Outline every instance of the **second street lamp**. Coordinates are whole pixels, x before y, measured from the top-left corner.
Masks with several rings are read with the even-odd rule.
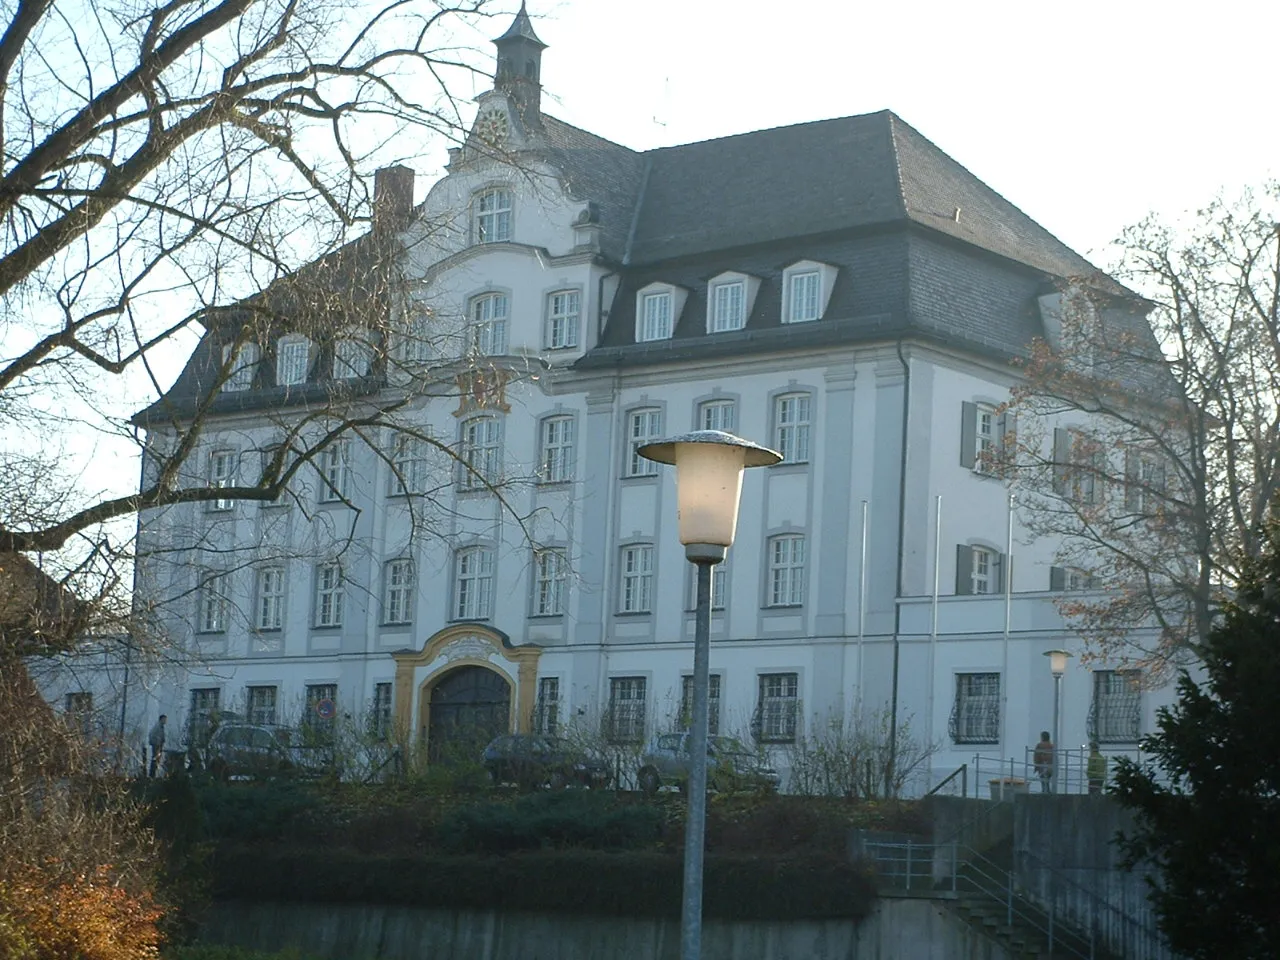
[[[778,453],[724,432],[705,430],[641,446],[637,452],[648,460],[676,466],[679,541],[685,545],[687,559],[697,567],[692,717],[689,744],[691,766],[689,774],[681,932],[681,960],[698,960],[701,953],[701,911],[706,804],[711,567],[724,560],[735,534],[744,468],[777,464],[782,458]]]
[[[1051,673],[1054,679],[1053,727],[1054,761],[1051,784],[1055,793],[1061,792],[1062,779],[1059,772],[1063,755],[1061,740],[1060,719],[1061,683],[1066,670],[1067,659],[1073,655],[1068,651],[1061,649],[1052,649],[1043,653],[1049,658]]]

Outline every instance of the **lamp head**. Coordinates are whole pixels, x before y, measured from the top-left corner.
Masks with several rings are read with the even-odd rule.
[[[781,461],[781,454],[722,431],[703,430],[643,445],[636,450],[639,455],[653,462],[676,465],[679,536],[690,559],[719,562],[734,539],[744,467],[772,465]]]
[[[1062,649],[1052,649],[1054,650],[1045,651],[1044,655],[1050,658],[1050,664],[1051,672],[1054,677],[1062,677],[1065,673],[1067,659],[1073,656],[1070,652]]]

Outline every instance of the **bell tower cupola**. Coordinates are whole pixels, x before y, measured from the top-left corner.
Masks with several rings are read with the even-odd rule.
[[[493,41],[497,49],[497,62],[495,76],[495,90],[505,94],[526,127],[540,127],[541,61],[542,52],[546,47],[533,30],[524,2],[507,32]]]

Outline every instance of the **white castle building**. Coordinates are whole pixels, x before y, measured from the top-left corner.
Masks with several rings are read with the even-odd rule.
[[[163,403],[138,416],[158,450],[171,440],[164,418],[217,391],[193,466],[214,486],[254,479],[288,431],[339,385],[367,398],[406,397],[386,427],[338,439],[273,502],[225,499],[142,515],[138,591],[193,662],[133,694],[140,731],[160,712],[189,723],[232,705],[263,722],[283,722],[288,706],[393,721],[430,754],[463,732],[593,725],[612,742],[634,743],[679,724],[692,666],[692,569],[677,538],[673,472],[636,456],[639,443],[697,428],[725,429],[781,451],[782,464],[746,472],[736,543],[714,577],[711,657],[713,724],[780,749],[838,719],[895,710],[917,739],[939,745],[917,788],[979,755],[1017,758],[1052,724],[1053,682],[1044,651],[1081,648],[1053,605],[1061,590],[1088,586],[1054,564],[1055,544],[1029,540],[1002,479],[984,468],[981,452],[1000,440],[1017,357],[1046,332],[1059,282],[1094,269],[891,112],[846,117],[637,153],[541,112],[539,73],[544,47],[523,10],[497,44],[496,86],[481,96],[472,135],[416,208],[411,170],[380,171],[376,203],[400,246],[410,299],[383,340],[368,329],[211,328]],[[1096,735],[1108,750],[1132,749],[1171,692],[1140,689],[1119,666],[1073,659],[1062,684],[1062,743],[1075,746]],[[474,360],[411,398],[397,372],[419,363],[449,372],[450,349]],[[452,447],[469,467],[449,462],[430,440]],[[435,325],[417,342],[413,324]]]

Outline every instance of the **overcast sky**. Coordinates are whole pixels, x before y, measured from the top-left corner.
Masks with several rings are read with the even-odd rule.
[[[1280,126],[1274,117],[1280,2],[1229,0],[1197,5],[1135,0],[1056,2],[975,2],[853,3],[846,0],[643,0],[529,0],[529,13],[547,49],[543,60],[544,108],[558,117],[633,148],[664,146],[789,124],[890,109],[1065,242],[1105,266],[1105,247],[1124,226],[1155,210],[1172,215],[1202,205],[1223,189],[1230,193],[1280,174]]]

